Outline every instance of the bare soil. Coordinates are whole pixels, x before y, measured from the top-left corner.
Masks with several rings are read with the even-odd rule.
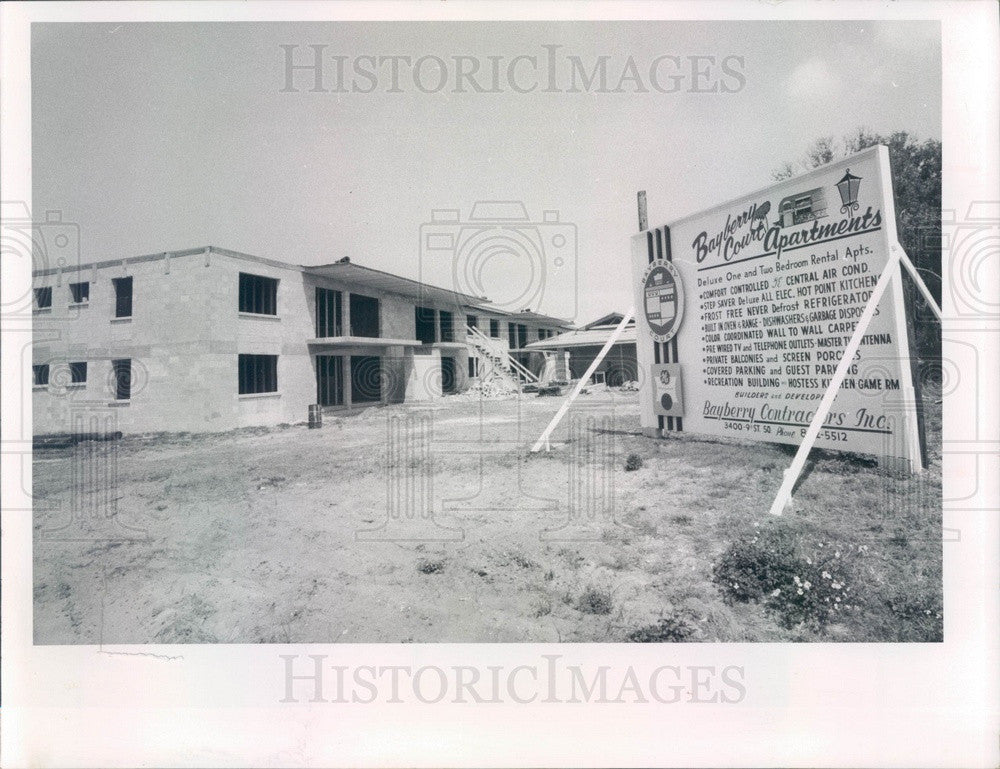
[[[790,626],[762,602],[733,603],[713,579],[713,567],[729,545],[770,522],[767,512],[792,453],[782,446],[710,440],[687,435],[655,441],[640,435],[636,392],[603,392],[580,396],[575,429],[561,425],[550,452],[530,456],[528,450],[562,400],[535,396],[482,402],[455,395],[430,406],[391,406],[326,419],[321,430],[292,426],[207,435],[155,435],[35,451],[34,635],[36,643],[528,642],[629,640],[664,617],[684,618],[673,641],[861,641],[940,640],[941,584],[940,451],[932,448],[930,470],[915,476],[892,475],[865,458],[818,454],[782,522],[813,552],[820,546],[853,555],[858,608],[824,627]],[[939,446],[939,414],[928,414],[930,446]],[[433,519],[421,516],[421,488],[433,499]],[[396,501],[397,519],[387,517],[390,493]]]

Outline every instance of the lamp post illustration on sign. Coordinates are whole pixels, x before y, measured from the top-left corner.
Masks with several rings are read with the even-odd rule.
[[[847,213],[853,219],[853,212],[859,209],[859,203],[857,201],[861,178],[851,174],[848,168],[843,178],[836,185],[841,197],[843,205],[842,204],[841,213]]]
[[[672,430],[796,445],[800,447],[771,511],[780,514],[811,447],[878,455],[917,472],[923,468],[919,394],[914,385],[900,264],[906,268],[926,296],[925,287],[897,242],[887,148],[879,146],[699,213],[639,233],[632,240],[632,262],[637,313],[638,366],[649,373],[640,384],[640,421],[645,433],[654,437]],[[840,210],[828,204],[829,195],[841,202]]]

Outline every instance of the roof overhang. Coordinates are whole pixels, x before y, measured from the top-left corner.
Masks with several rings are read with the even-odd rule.
[[[491,303],[484,303],[482,299],[473,304],[469,304],[467,308],[486,313],[491,313],[503,316],[507,321],[517,321],[568,329],[573,328],[573,324],[567,320],[529,311],[512,311]]]
[[[390,293],[432,304],[443,304],[457,307],[481,303],[485,301],[483,297],[474,297],[464,293],[426,284],[389,273],[344,261],[325,265],[301,267],[304,273],[364,288],[376,292]]]
[[[601,330],[573,331],[530,343],[521,349],[532,350],[554,350],[581,347],[602,347],[610,338],[615,329]],[[625,329],[614,344],[635,344],[637,339],[634,327]]]
[[[412,347],[423,345],[419,340],[415,339],[345,336],[332,337],[314,338],[307,340],[307,345],[314,347],[334,348],[355,347],[391,347],[395,346]]]

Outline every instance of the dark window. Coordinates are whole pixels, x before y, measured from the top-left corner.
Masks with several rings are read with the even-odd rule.
[[[278,283],[276,279],[245,273],[239,273],[239,312],[266,315],[276,315],[277,289]]]
[[[457,374],[455,362],[455,358],[450,356],[443,356],[441,359],[442,392],[450,394],[456,392],[458,383],[457,378]]]
[[[89,302],[89,282],[78,282],[69,284],[72,299],[72,303],[77,304]]]
[[[43,287],[34,289],[36,309],[46,309],[51,308],[52,298],[52,287]]]
[[[499,321],[491,318],[490,323],[490,337],[495,338],[500,338]]]
[[[518,348],[523,348],[527,343],[527,327],[522,324],[518,324],[517,328],[518,342]]]
[[[114,396],[116,400],[129,400],[131,396],[132,370],[131,359],[118,359],[112,361],[112,367],[114,379]]]
[[[467,315],[466,322],[469,327],[473,328],[478,329],[478,320],[477,316],[473,315]]]
[[[381,402],[382,398],[382,378],[381,359],[376,356],[351,356],[350,361],[351,389],[352,394],[351,399],[353,404]]]
[[[33,365],[33,384],[37,386],[49,385],[49,365],[47,364]]]
[[[69,364],[70,372],[70,378],[71,384],[79,384],[86,383],[87,379],[87,362],[72,362]]]
[[[508,341],[510,349],[515,349],[517,346],[517,335],[516,331],[517,329],[516,325],[512,323],[508,323]]]
[[[450,342],[454,341],[454,313],[442,310],[440,313],[441,339],[442,342]]]
[[[318,338],[342,336],[342,293],[338,291],[316,287],[316,334]]]
[[[277,391],[277,355],[263,355],[239,354],[239,394],[271,393]]]
[[[419,306],[415,308],[415,321],[416,337],[422,344],[433,344],[436,340],[436,311],[433,309]]]
[[[380,334],[380,301],[375,298],[353,293],[350,296],[350,313],[351,335],[370,338],[378,338]]]
[[[474,378],[478,376],[478,358],[471,356],[468,359],[468,374],[470,378]]]
[[[335,406],[343,404],[343,360],[341,356],[319,355],[316,358],[317,386],[317,403],[322,406]]]
[[[112,280],[115,292],[115,318],[132,317],[133,281],[133,277],[125,277],[123,278],[117,278]]]

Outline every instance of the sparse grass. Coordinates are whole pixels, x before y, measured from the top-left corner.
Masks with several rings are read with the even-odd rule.
[[[765,515],[793,450],[679,434],[657,441],[639,434],[635,412],[627,412],[615,437],[617,462],[633,454],[646,460],[641,472],[614,473],[614,498],[572,514],[592,517],[600,538],[543,542],[536,532],[553,527],[553,515],[532,503],[518,506],[519,495],[552,497],[565,514],[566,471],[573,455],[561,449],[527,458],[512,452],[497,457],[477,500],[489,511],[453,509],[444,522],[465,532],[462,543],[355,543],[355,528],[377,526],[386,513],[382,485],[373,479],[387,467],[383,446],[370,447],[389,413],[409,412],[391,407],[324,421],[324,428],[254,429],[213,436],[127,437],[117,444],[120,507],[139,516],[153,543],[47,542],[35,552],[36,637],[43,642],[96,643],[101,596],[105,611],[104,641],[327,641],[333,631],[342,642],[542,640],[639,642],[938,641],[942,638],[940,478],[939,417],[930,420],[931,468],[919,476],[886,475],[870,458],[818,453],[783,518],[772,521]],[[36,493],[49,505],[36,508],[35,531],[53,527],[70,501],[73,451],[52,449],[35,470]],[[485,403],[484,440],[505,440],[515,424],[538,435],[551,417],[551,403],[533,413],[530,404]],[[481,480],[480,457],[471,453],[434,456],[435,496],[460,499]],[[456,402],[436,411],[435,440],[465,440],[481,417],[480,404]],[[312,595],[313,576],[332,580]],[[457,624],[443,619],[454,608],[464,612]],[[192,593],[205,597],[204,607],[184,599]],[[95,590],[96,578],[106,575],[106,591]]]
[[[538,564],[534,561],[523,554],[519,552],[513,552],[502,554],[500,559],[502,563],[512,565],[522,569],[528,569],[537,568]]]
[[[579,611],[586,614],[605,615],[609,614],[613,607],[613,602],[611,592],[591,586],[584,591],[577,600],[576,606]]]
[[[570,567],[577,568],[586,560],[577,550],[569,548],[561,548],[557,553],[557,555],[565,560]]]
[[[634,560],[626,557],[623,553],[616,553],[610,561],[605,562],[606,567],[614,571],[624,571],[634,566]]]

